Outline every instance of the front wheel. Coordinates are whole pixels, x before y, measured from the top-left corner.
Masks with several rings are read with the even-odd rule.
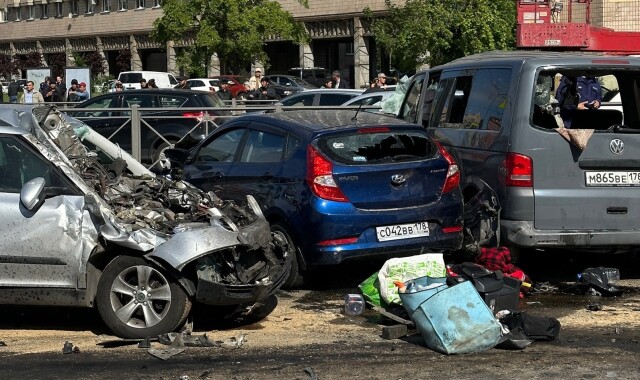
[[[109,263],[103,272],[98,284],[96,299],[98,312],[105,323],[114,334],[122,338],[143,338],[162,334],[174,331],[184,323],[191,309],[191,302],[182,288],[172,278],[141,258],[129,256],[119,256]]]
[[[247,98],[247,94],[245,93],[239,93],[236,95],[236,99],[239,100],[246,100]]]

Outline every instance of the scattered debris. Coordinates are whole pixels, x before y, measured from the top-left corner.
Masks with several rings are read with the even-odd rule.
[[[0,341],[0,347],[6,347],[7,345],[4,341]]]
[[[204,378],[208,377],[211,373],[213,371],[209,370],[205,370],[202,374],[199,375],[199,378]]]
[[[65,341],[65,342],[62,349],[62,353],[64,354],[79,353],[80,351],[79,347],[78,346],[74,346],[71,342],[67,341]]]
[[[314,371],[313,368],[309,367],[305,367],[304,369],[305,373],[309,376],[309,379],[307,380],[318,380],[318,377]]]
[[[603,307],[602,305],[598,303],[593,303],[595,304],[590,304],[587,306],[587,310],[592,311],[602,311]]]
[[[183,342],[182,338],[182,334],[176,334],[175,338],[168,347],[163,349],[149,348],[148,351],[149,354],[163,360],[167,360],[172,357],[183,352],[186,348]]]
[[[408,330],[407,325],[401,324],[390,326],[384,326],[382,329],[382,335],[381,335],[383,339],[396,339],[408,335]]]
[[[589,290],[592,295],[601,296],[620,296],[623,291],[614,285],[620,280],[620,271],[616,268],[611,268],[598,267],[594,268],[588,268],[578,275],[578,282],[586,285],[590,287]]]
[[[220,340],[213,341],[209,339],[206,333],[201,335],[195,335],[184,332],[180,333],[169,333],[160,335],[156,338],[147,338],[139,342],[139,348],[147,348],[143,346],[149,345],[148,353],[152,355],[165,360],[184,351],[188,347],[216,347],[228,349],[236,349],[242,346],[246,340],[245,334],[240,334],[224,341]],[[163,349],[158,349],[150,347],[151,341],[160,343],[169,347]]]

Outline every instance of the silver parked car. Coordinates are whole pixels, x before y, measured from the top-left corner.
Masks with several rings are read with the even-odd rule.
[[[61,113],[52,107],[0,104],[0,257],[3,269],[0,273],[0,304],[76,306],[96,307],[105,323],[117,336],[128,338],[148,337],[172,331],[180,327],[189,315],[192,302],[248,308],[272,295],[288,275],[289,267],[285,243],[272,239],[269,226],[254,199],[248,196],[246,204],[223,201],[211,193],[205,193],[180,180],[156,176],[126,153],[84,124]]]

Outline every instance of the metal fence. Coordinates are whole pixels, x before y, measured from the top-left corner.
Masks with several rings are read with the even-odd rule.
[[[59,103],[61,111],[79,120],[88,120],[95,116],[82,116],[82,114],[96,112],[116,114],[120,116],[100,116],[99,119],[117,119],[121,122],[119,127],[107,138],[112,140],[117,133],[130,126],[131,130],[131,155],[140,162],[142,158],[142,145],[141,132],[143,128],[147,128],[165,142],[168,146],[172,147],[198,128],[204,128],[205,136],[211,133],[227,120],[249,113],[280,112],[298,110],[314,110],[359,109],[363,110],[372,109],[377,110],[381,108],[374,106],[285,106],[275,103],[266,106],[263,102],[243,102],[243,104],[234,100],[230,107],[203,108],[169,107],[157,108],[141,107],[133,104],[130,108],[101,108],[97,109],[79,108],[73,108],[74,104],[66,103]],[[179,116],[167,116],[157,115],[158,111],[166,112],[195,113],[202,113],[197,122],[181,139],[176,142],[169,141],[150,124],[145,118],[162,119],[174,119]],[[231,115],[218,115],[222,113],[227,113],[231,110]],[[156,165],[157,160],[150,165]]]

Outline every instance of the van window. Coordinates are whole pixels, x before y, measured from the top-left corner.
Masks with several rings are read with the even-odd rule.
[[[119,77],[119,81],[123,83],[139,83],[142,78],[143,78],[142,73],[121,73]]]
[[[507,94],[511,76],[511,69],[482,69],[471,75],[467,75],[444,79],[435,89],[437,98],[441,98],[440,93],[444,96],[444,102],[438,118],[440,127],[491,130],[501,130],[502,120],[507,103]]]
[[[633,104],[637,102],[638,95],[635,87],[640,80],[640,73],[628,70],[595,69],[589,68],[574,68],[563,70],[544,70],[539,72],[536,78],[531,111],[531,123],[538,127],[549,129],[563,127],[573,129],[584,129],[605,130],[614,125],[623,123],[628,127],[640,128],[637,111],[630,108],[625,113],[623,108],[624,104]]]
[[[418,74],[416,78],[411,82],[411,87],[409,88],[405,97],[405,101],[403,105],[399,115],[403,120],[411,122],[416,122],[418,108],[422,86],[425,78],[425,74]]]

